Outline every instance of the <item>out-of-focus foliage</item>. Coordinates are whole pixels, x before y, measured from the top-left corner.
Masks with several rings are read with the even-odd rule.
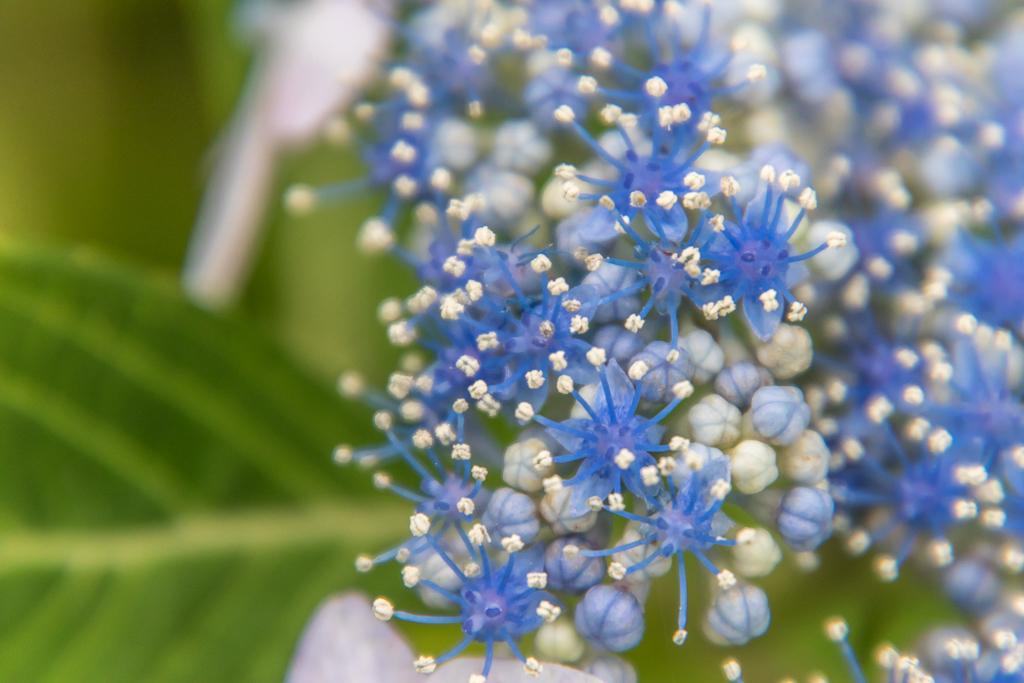
[[[331,448],[341,436],[355,437],[359,430],[329,391],[306,379],[283,357],[236,322],[220,320],[193,309],[169,283],[88,252],[30,248],[4,240],[0,254],[0,554],[0,681],[281,680],[296,637],[311,610],[327,592],[352,584],[354,552],[370,540],[399,533],[404,519],[375,502],[371,512],[358,498],[370,488],[364,477],[340,476],[329,461]]]

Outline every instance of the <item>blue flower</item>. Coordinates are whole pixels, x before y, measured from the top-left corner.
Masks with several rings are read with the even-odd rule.
[[[534,419],[547,427],[549,432],[570,453],[554,457],[555,462],[582,461],[575,476],[564,483],[573,487],[571,510],[575,516],[588,512],[588,499],[595,497],[603,501],[612,493],[620,493],[624,487],[643,499],[653,494],[661,487],[644,485],[640,470],[656,464],[651,452],[664,452],[670,450],[669,446],[659,444],[665,428],[659,424],[683,399],[676,398],[651,419],[636,414],[642,391],[642,383],[635,386],[615,361],[610,361],[600,372],[600,384],[592,405],[575,390],[571,393],[587,412],[589,418],[574,418],[558,423],[538,415]]]
[[[750,71],[750,75],[739,82],[728,86],[715,85],[727,71],[732,55],[726,47],[712,40],[710,36],[710,7],[704,6],[700,38],[691,50],[680,50],[679,31],[670,20],[666,20],[660,7],[643,17],[649,38],[642,45],[653,64],[646,72],[608,54],[599,63],[621,87],[602,87],[595,82],[588,90],[594,92],[636,114],[647,129],[656,131],[668,121],[681,126],[681,130],[691,131],[710,111],[715,97],[734,92],[750,82],[764,77],[764,67]],[[664,44],[656,39],[659,33],[664,36]]]
[[[474,641],[486,644],[486,657],[481,675],[487,676],[490,671],[495,642],[505,642],[520,661],[527,663],[516,642],[522,636],[539,628],[546,620],[561,611],[555,598],[537,587],[538,583],[532,575],[542,572],[542,548],[539,544],[521,552],[513,549],[505,565],[493,568],[483,545],[478,546],[479,564],[470,572],[463,571],[431,537],[427,539],[459,580],[460,588],[456,591],[449,591],[430,581],[417,578],[406,582],[421,585],[454,603],[460,610],[458,615],[429,616],[394,610],[390,603],[380,598],[373,609],[379,618],[389,619],[393,616],[401,620],[426,624],[460,624],[465,637],[457,646],[437,658],[420,657],[416,668],[428,674],[436,666],[455,657]]]
[[[717,281],[701,288],[700,293],[705,300],[726,303],[705,306],[705,315],[712,318],[730,310],[742,301],[744,314],[752,332],[764,342],[773,336],[787,310],[790,320],[801,320],[807,308],[793,297],[789,288],[805,277],[807,272],[803,261],[831,246],[843,246],[846,242],[844,235],[829,236],[829,241],[801,255],[789,242],[807,212],[816,206],[815,194],[808,188],[800,197],[801,210],[791,222],[783,221],[786,193],[777,191],[770,183],[763,194],[754,197],[743,212],[736,201],[731,202],[735,221],[724,220],[701,247],[701,255],[713,264]],[[783,181],[788,185],[799,180],[795,175]],[[775,176],[773,169],[766,175]]]
[[[540,302],[534,304],[519,289],[516,298],[523,311],[518,318],[509,311],[510,306],[484,300],[480,302],[489,315],[477,321],[463,314],[462,319],[475,329],[478,348],[493,348],[499,359],[493,365],[504,367],[506,375],[501,381],[487,384],[487,391],[499,397],[515,394],[519,401],[530,402],[538,411],[544,403],[555,376],[565,375],[578,382],[587,383],[596,380],[596,371],[585,358],[592,345],[579,337],[589,329],[589,322],[595,313],[597,296],[593,287],[586,285],[570,289],[562,277],[552,282],[545,271],[542,276],[543,292]]]
[[[934,538],[933,548],[942,553],[941,547],[947,544],[945,534],[950,527],[969,521],[978,513],[968,483],[973,468],[984,468],[979,452],[970,448],[949,448],[936,436],[929,439],[929,449],[912,461],[891,429],[887,431],[890,437],[887,449],[881,453],[869,453],[850,458],[844,467],[830,473],[831,494],[841,509],[858,512],[858,518],[865,518],[868,512],[883,510],[888,513],[888,520],[878,527],[855,534],[854,549],[862,551],[872,542],[888,538],[899,529],[907,532],[891,558],[893,563],[886,568],[879,559],[878,570],[886,580],[893,580],[899,567],[909,554],[920,534],[929,532]]]
[[[984,240],[960,230],[947,248],[939,262],[952,276],[949,288],[950,299],[963,310],[969,312],[979,320],[994,326],[1008,325],[1017,330],[1024,329],[1024,268],[1020,267],[1024,259],[1024,235],[1018,234],[1011,240],[1006,240],[999,228],[993,228],[994,240]]]
[[[560,66],[551,66],[538,74],[529,82],[524,90],[523,99],[530,113],[531,119],[542,129],[549,130],[557,125],[554,116],[556,110],[563,106],[567,107],[579,118],[585,118],[588,107],[588,101],[581,96],[577,88],[578,78],[571,70]]]
[[[412,452],[410,448],[389,429],[386,433],[391,446],[421,479],[420,493],[392,481],[390,476],[384,473],[377,473],[374,478],[375,485],[414,503],[415,516],[425,516],[426,527],[416,530],[414,537],[372,559],[374,565],[428,549],[430,541],[425,536],[439,539],[453,529],[461,536],[472,554],[473,550],[465,531],[465,525],[470,523],[488,501],[489,492],[482,490],[483,476],[473,471],[468,459],[452,458],[454,468],[450,471],[446,469],[435,451],[433,437],[425,430],[419,431],[413,438],[427,455],[428,464],[424,465]]]
[[[608,556],[646,545],[653,545],[654,549],[646,558],[624,570],[624,576],[641,571],[660,558],[677,558],[680,594],[678,630],[674,636],[675,643],[681,645],[686,638],[687,608],[686,576],[683,554],[688,551],[721,580],[728,582],[729,572],[721,573],[704,553],[715,546],[732,546],[736,543],[723,537],[733,526],[733,521],[721,511],[721,505],[730,488],[730,460],[718,450],[696,451],[698,459],[704,451],[711,455],[696,472],[689,465],[673,467],[669,479],[669,495],[660,495],[648,501],[656,509],[648,518],[618,509],[613,510],[616,514],[639,524],[640,538],[626,544],[599,551],[580,551],[585,555],[593,557]]]

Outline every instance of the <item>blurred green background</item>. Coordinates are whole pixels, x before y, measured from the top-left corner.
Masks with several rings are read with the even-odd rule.
[[[379,204],[374,196],[299,219],[286,217],[275,201],[268,215],[268,237],[250,287],[237,311],[218,318],[192,309],[176,291],[177,276],[218,134],[243,87],[251,54],[232,37],[228,0],[4,0],[0,5],[0,426],[0,681],[280,681],[299,629],[317,602],[330,592],[355,584],[371,593],[403,594],[397,570],[356,577],[351,567],[355,553],[384,547],[401,535],[408,511],[371,491],[365,473],[330,466],[330,449],[338,441],[368,441],[367,410],[337,400],[330,388],[339,371],[357,365],[373,382],[382,383],[395,359],[373,314],[379,300],[413,291],[410,277],[385,259],[358,259],[352,246],[355,229]],[[765,584],[772,601],[774,624],[768,635],[742,651],[728,652],[710,646],[695,632],[709,592],[701,567],[692,566],[691,641],[682,649],[671,646],[676,600],[673,580],[660,581],[648,612],[648,639],[634,655],[645,681],[720,681],[719,664],[728,654],[741,657],[751,683],[820,671],[847,681],[840,658],[821,634],[822,619],[841,612],[851,621],[852,639],[865,657],[881,639],[908,646],[926,624],[955,616],[927,578],[911,574],[888,586],[873,581],[865,560],[852,562],[830,547],[820,571],[808,577],[795,571],[790,558]],[[361,172],[354,152],[323,146],[292,154],[281,162],[278,187],[357,176]],[[421,650],[438,654],[457,640],[455,627],[410,630]]]

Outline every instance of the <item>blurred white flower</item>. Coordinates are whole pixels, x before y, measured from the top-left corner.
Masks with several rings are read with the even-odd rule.
[[[196,302],[213,307],[227,305],[237,298],[255,258],[268,193],[273,186],[275,161],[280,151],[311,141],[322,132],[331,116],[345,107],[373,73],[387,42],[389,28],[384,15],[388,2],[365,4],[359,0],[302,0],[290,3],[261,1],[246,7],[246,23],[260,39],[261,46],[247,87],[225,132],[217,163],[207,186],[183,268],[183,286]]]

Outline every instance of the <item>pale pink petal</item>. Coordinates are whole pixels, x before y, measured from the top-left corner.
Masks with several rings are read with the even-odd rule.
[[[486,683],[602,683],[601,679],[566,666],[543,662],[543,669],[537,678],[533,678],[526,674],[522,663],[515,659],[499,659],[494,661]],[[428,678],[424,679],[421,683],[468,683],[470,675],[482,673],[484,658],[459,658],[441,666]]]
[[[415,673],[413,663],[415,656],[395,628],[373,617],[370,600],[360,594],[351,593],[331,597],[321,605],[306,626],[286,676],[286,683],[427,683],[427,679]]]

